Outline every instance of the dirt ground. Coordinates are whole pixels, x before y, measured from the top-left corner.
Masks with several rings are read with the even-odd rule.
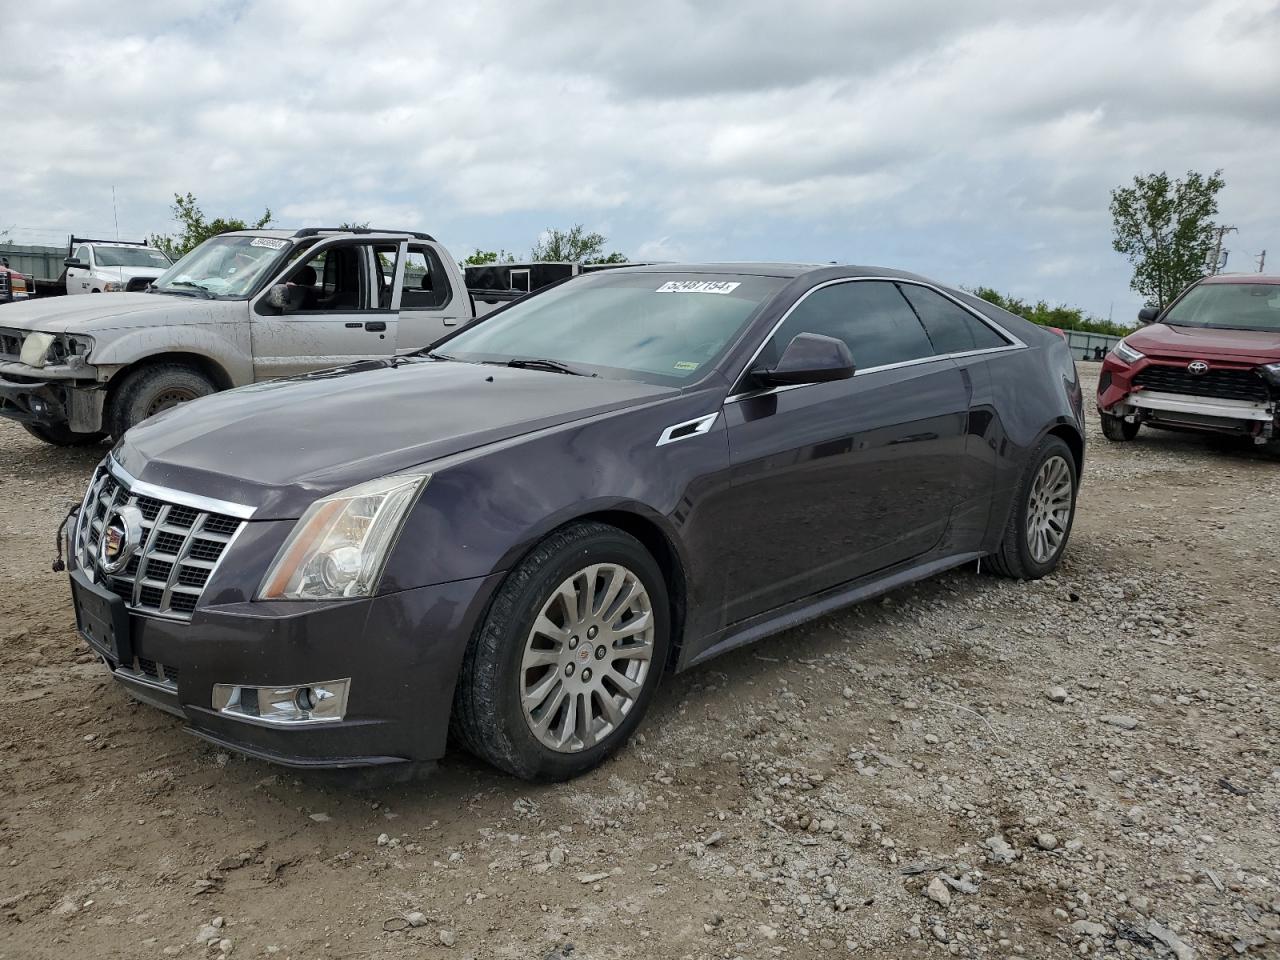
[[[55,450],[0,422],[0,957],[474,958],[1065,957],[1280,957],[1280,461],[1194,437],[1146,432],[1132,445],[1107,444],[1094,420],[1075,532],[1062,570],[1041,583],[1011,583],[964,569],[792,631],[666,681],[637,741],[597,772],[572,784],[532,788],[454,753],[428,781],[376,789],[331,776],[301,775],[219,751],[184,733],[179,720],[129,700],[77,639],[64,575],[50,572],[56,525],[106,449]]]

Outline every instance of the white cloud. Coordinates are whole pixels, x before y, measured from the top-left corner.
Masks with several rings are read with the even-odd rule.
[[[426,229],[448,241],[524,252],[543,227],[581,222],[610,236],[610,247],[653,259],[857,259],[914,269],[950,282],[1027,288],[1104,313],[1112,301],[1129,304],[1127,265],[1110,249],[1108,191],[1140,171],[1224,168],[1223,218],[1240,227],[1233,267],[1262,246],[1280,247],[1273,158],[1280,153],[1280,5],[1274,0],[973,4],[701,3],[660,0],[644,6],[473,3],[459,9],[430,4],[215,2],[133,4],[106,32],[67,31],[98,8],[59,2],[8,13],[1,27],[0,101],[32,106],[10,131],[0,189],[0,229],[27,243],[111,225],[114,184],[123,235],[166,230],[172,193],[193,191],[210,214],[256,217],[268,205],[284,225],[359,219]]]

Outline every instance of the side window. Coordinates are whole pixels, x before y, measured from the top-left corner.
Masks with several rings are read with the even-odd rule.
[[[776,333],[761,355],[760,360],[766,363],[775,363],[788,343],[799,333],[813,333],[843,339],[848,346],[857,369],[862,370],[931,356],[936,353],[919,321],[893,284],[881,281],[852,281],[832,285],[813,292],[799,304]]]
[[[361,286],[361,262],[365,247],[352,245],[327,248],[292,268],[282,281],[292,287],[299,304],[296,312],[355,312],[366,308]]]
[[[410,246],[408,253],[402,283],[401,310],[431,310],[443,308],[452,297],[448,277],[436,252],[430,248]]]
[[[90,248],[87,246],[82,246],[77,248],[74,257],[80,260],[85,267],[90,266]]]
[[[996,348],[1009,345],[1005,339],[970,313],[933,290],[913,284],[901,284],[899,288],[919,317],[937,351],[944,354]]]
[[[377,296],[377,305],[379,309],[390,309],[392,301],[392,291],[399,252],[399,245],[381,245],[374,248],[376,264],[376,280],[375,289]]]

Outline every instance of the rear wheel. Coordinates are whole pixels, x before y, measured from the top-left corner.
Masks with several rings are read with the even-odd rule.
[[[997,551],[988,558],[988,564],[997,574],[1018,579],[1040,579],[1057,567],[1068,541],[1074,518],[1078,481],[1074,458],[1067,444],[1058,436],[1048,436],[1039,445],[1029,459],[1027,468],[1015,492],[1014,503],[1002,543]]]
[[[592,769],[620,747],[638,725],[660,680],[669,643],[670,620],[665,582],[653,558],[638,541],[614,527],[581,522],[550,536],[514,569],[497,592],[488,613],[467,650],[457,686],[452,721],[453,734],[472,754],[514,775],[531,780],[563,781]]]
[[[1118,442],[1131,441],[1138,435],[1140,424],[1135,421],[1128,421],[1123,418],[1104,413],[1100,413],[1100,418],[1103,435],[1109,440]]]
[[[28,433],[46,443],[57,446],[83,446],[100,442],[107,435],[103,432],[87,433],[79,433],[72,431],[66,424],[46,425],[23,424],[24,428]]]
[[[174,363],[161,363],[143,367],[128,374],[114,390],[108,413],[108,425],[112,436],[118,440],[130,428],[143,420],[173,407],[215,392],[216,387],[204,374],[190,366]]]

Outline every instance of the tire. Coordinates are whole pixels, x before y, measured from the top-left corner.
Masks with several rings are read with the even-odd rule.
[[[660,681],[670,643],[670,615],[666,585],[658,565],[639,541],[614,527],[588,521],[566,527],[545,539],[508,574],[466,650],[456,689],[450,727],[455,740],[474,756],[527,781],[563,781],[590,771],[624,744],[641,720]],[[568,614],[568,596],[576,603],[584,594],[607,608],[574,620]],[[648,628],[603,644],[611,622],[634,628],[647,605]],[[574,592],[589,571],[593,571],[591,589]],[[607,594],[615,575],[623,578],[613,600]],[[535,621],[547,621],[547,631],[534,631]],[[626,680],[629,694],[617,680]],[[614,709],[606,710],[605,696]]]
[[[24,429],[31,435],[44,442],[56,446],[66,447],[91,445],[99,442],[106,437],[106,433],[102,432],[86,433],[79,433],[72,431],[66,424],[46,425],[23,424]]]
[[[1067,545],[1074,519],[1078,489],[1078,476],[1073,454],[1065,442],[1057,436],[1048,436],[1041,441],[1028,460],[1028,465],[1015,491],[1011,514],[999,548],[987,558],[987,565],[998,575],[1023,580],[1040,579],[1056,568]],[[1043,496],[1042,476],[1050,476],[1070,484],[1066,503],[1051,495],[1048,500],[1062,504],[1057,521],[1062,530],[1056,543],[1044,541],[1045,552],[1039,552],[1041,543],[1030,535],[1030,524],[1046,514],[1035,506]]]
[[[106,422],[111,435],[118,441],[127,430],[148,417],[174,406],[216,392],[216,387],[204,374],[190,366],[174,363],[161,363],[140,368],[126,375],[114,390],[110,401]]]
[[[1129,422],[1122,418],[1104,413],[1100,413],[1101,426],[1104,437],[1110,441],[1125,442],[1134,440],[1138,435],[1140,427],[1138,422]]]

